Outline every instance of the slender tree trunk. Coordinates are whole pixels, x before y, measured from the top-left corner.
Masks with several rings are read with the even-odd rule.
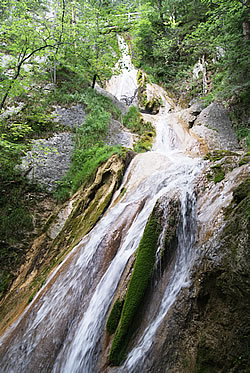
[[[97,77],[97,74],[94,74],[93,80],[92,83],[92,89],[94,89]]]
[[[243,36],[245,40],[249,40],[250,30],[250,26],[248,20],[245,20],[243,23]]]
[[[202,62],[203,78],[203,92],[204,94],[208,93],[207,75],[206,62],[205,55],[203,55],[202,58]]]
[[[20,74],[23,64],[31,58],[37,52],[47,48],[52,48],[56,46],[50,45],[44,45],[33,50],[33,51],[26,55],[25,54],[27,50],[25,47],[25,51],[22,53],[22,57],[20,57],[18,65],[16,67],[16,73],[11,80],[7,89],[0,104],[0,111],[2,110],[4,106],[12,87],[15,82],[18,78]]]
[[[61,26],[61,30],[59,35],[58,44],[57,42],[57,47],[54,53],[54,59],[53,76],[53,82],[56,86],[57,80],[57,56],[59,49],[60,44],[61,46],[62,40],[62,39],[64,31],[64,25],[65,11],[66,5],[65,0],[62,0],[62,9]],[[58,5],[60,5],[60,2],[58,2]]]

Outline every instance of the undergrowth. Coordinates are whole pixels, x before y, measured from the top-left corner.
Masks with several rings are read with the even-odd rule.
[[[74,93],[74,100],[78,102],[84,103],[88,114],[84,123],[75,130],[75,146],[72,158],[72,162],[69,170],[63,179],[58,183],[58,187],[55,193],[55,197],[61,201],[65,201],[72,193],[76,192],[79,187],[95,175],[97,168],[111,156],[115,153],[122,154],[122,146],[110,146],[105,144],[104,141],[108,133],[109,124],[112,117],[117,119],[120,115],[120,112],[109,98],[103,96],[90,89],[83,93]]]
[[[135,152],[139,153],[143,152],[150,151],[152,147],[152,143],[155,135],[155,129],[152,125],[151,122],[145,122],[141,114],[140,114],[135,106],[131,106],[133,107],[130,107],[128,113],[124,115],[123,119],[123,123],[125,127],[127,127],[130,131],[139,135],[139,138],[137,142],[134,146],[134,148]]]
[[[18,103],[23,106],[16,114],[8,115],[4,113],[0,120],[0,207],[0,298],[5,293],[13,279],[13,274],[22,261],[33,239],[33,222],[32,218],[33,208],[30,204],[30,190],[34,200],[37,194],[38,186],[31,185],[25,178],[24,171],[20,171],[16,166],[20,164],[23,156],[31,149],[31,139],[46,138],[58,131],[66,130],[63,126],[53,121],[51,114],[54,110],[54,105],[70,106],[74,104],[81,103],[88,114],[85,123],[78,128],[73,130],[75,135],[75,147],[71,166],[69,171],[62,181],[58,183],[58,187],[55,196],[59,201],[64,201],[77,190],[80,185],[93,177],[99,165],[106,161],[111,155],[117,152],[122,153],[121,146],[111,147],[104,144],[104,140],[107,135],[108,128],[111,117],[118,119],[122,115],[110,99],[101,95],[87,87],[87,82],[82,80],[77,74],[66,71],[58,75],[58,86],[47,89],[39,87],[39,82],[28,93],[16,98]]]
[[[145,122],[135,106],[131,106],[133,107],[130,107],[128,113],[124,115],[123,119],[123,123],[125,127],[126,127],[133,132],[138,134],[141,135],[145,133],[145,131],[153,131],[154,128],[150,122]]]

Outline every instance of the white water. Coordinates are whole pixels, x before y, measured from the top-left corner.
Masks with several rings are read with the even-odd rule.
[[[145,361],[148,352],[153,343],[155,333],[163,321],[168,311],[173,304],[180,290],[188,285],[188,272],[195,257],[194,253],[192,249],[195,242],[196,222],[196,217],[195,208],[196,200],[194,194],[190,195],[187,190],[183,189],[181,201],[182,221],[178,230],[178,238],[177,259],[169,281],[164,294],[156,316],[151,322],[145,330],[134,349],[129,353],[127,358],[123,365],[115,371],[120,372],[138,372],[145,367]]]
[[[177,193],[180,197],[182,205],[182,224],[179,228],[179,239],[178,256],[175,267],[158,311],[158,315],[147,327],[137,346],[130,352],[126,361],[122,367],[118,368],[119,372],[135,372],[143,366],[144,359],[152,343],[154,335],[181,288],[188,284],[188,270],[193,257],[192,250],[195,234],[194,220],[195,210],[195,200],[193,190],[193,182],[201,170],[201,160],[187,156],[187,152],[192,144],[198,148],[198,144],[176,120],[176,117],[168,112],[170,107],[164,93],[162,94],[164,106],[157,116],[144,115],[156,125],[157,135],[153,151],[136,156],[129,167],[122,186],[126,189],[126,193],[119,203],[113,205],[96,226],[73,251],[56,275],[51,277],[51,283],[40,297],[36,299],[14,328],[1,340],[2,348],[0,352],[0,373],[30,372],[100,373],[95,366],[100,352],[100,337],[104,331],[107,313],[121,276],[129,258],[138,246],[148,218],[158,198],[163,195]],[[117,254],[111,262],[106,271],[102,272],[102,266],[105,259],[105,251],[108,247],[110,238],[116,231],[122,231],[121,243]],[[113,90],[117,92],[116,84],[121,93],[130,95],[131,91],[123,90],[123,84],[128,87],[126,76],[132,71],[126,68],[124,75],[118,76]]]

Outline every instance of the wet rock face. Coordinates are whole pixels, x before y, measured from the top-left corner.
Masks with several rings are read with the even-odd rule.
[[[12,320],[27,304],[28,299],[32,292],[36,291],[39,283],[52,269],[79,241],[86,234],[90,231],[108,206],[113,194],[117,189],[120,183],[125,167],[127,167],[133,156],[129,153],[127,160],[115,154],[99,167],[96,173],[95,178],[86,185],[78,190],[72,198],[50,216],[42,229],[42,234],[36,238],[31,248],[27,254],[14,282],[9,292],[6,296],[0,303],[1,318],[0,329],[6,327],[9,320]],[[105,267],[105,257],[101,261],[103,267]],[[111,255],[112,257],[112,247],[110,247]]]
[[[114,330],[112,328],[111,334],[115,333],[114,341],[110,335],[105,337],[105,344],[109,343],[109,349],[112,343],[109,357],[109,361],[118,365],[122,360],[119,355],[125,356],[131,333],[136,329],[136,341],[143,332],[148,321],[161,301],[162,292],[169,280],[169,275],[175,262],[175,255],[178,242],[177,237],[177,229],[180,218],[180,202],[177,195],[170,197],[165,195],[158,200],[149,219],[136,254],[132,256],[128,264],[123,277],[120,282],[119,287],[109,314],[107,325],[113,322],[114,313],[117,318]],[[129,308],[134,307],[137,301],[138,303],[136,309],[131,317],[129,322],[127,321]],[[102,356],[102,361],[100,371],[104,371],[103,366],[109,362],[107,357]],[[157,263],[155,260],[155,252],[160,245],[160,248]],[[140,298],[140,302],[133,294],[138,295],[138,289],[142,287]],[[137,280],[136,291],[131,292],[131,286],[132,288]],[[118,316],[116,309],[117,303],[121,308]],[[135,344],[135,340],[131,340],[128,349]],[[150,253],[152,249],[154,253],[150,261]],[[150,282],[144,283],[148,275]],[[124,327],[125,319],[127,322],[126,328]],[[143,268],[146,264],[147,269]],[[152,269],[148,270],[151,265]]]
[[[158,331],[153,349],[149,353],[145,366],[144,372],[167,373],[247,373],[249,366],[249,319],[248,319],[250,303],[248,292],[250,285],[250,277],[249,228],[249,220],[247,209],[249,202],[249,188],[246,192],[249,181],[248,179],[235,190],[233,200],[225,211],[225,222],[212,238],[201,247],[197,248],[199,252],[199,256],[192,270],[190,287],[181,291],[174,306],[170,310]]]

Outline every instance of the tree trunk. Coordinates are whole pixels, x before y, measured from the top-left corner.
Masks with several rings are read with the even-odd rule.
[[[203,55],[202,58],[202,62],[203,78],[203,92],[204,94],[208,93],[207,75],[206,64],[205,55]]]
[[[94,74],[93,80],[92,83],[92,89],[94,89],[97,77],[97,74]]]
[[[243,23],[243,36],[245,40],[249,40],[250,28],[248,20],[245,20]]]

